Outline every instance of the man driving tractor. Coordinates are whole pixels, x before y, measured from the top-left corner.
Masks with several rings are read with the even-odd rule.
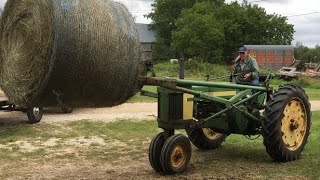
[[[234,77],[233,81],[238,84],[252,85],[257,86],[259,85],[259,70],[258,65],[255,59],[249,55],[248,54],[248,49],[245,47],[240,47],[238,51],[239,55],[235,61],[235,66],[234,71],[233,73]]]

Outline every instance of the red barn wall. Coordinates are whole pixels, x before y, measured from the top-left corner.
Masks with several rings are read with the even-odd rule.
[[[278,69],[284,66],[289,66],[293,61],[294,53],[293,55],[293,50],[287,49],[249,49],[249,54],[256,59],[260,67],[270,68],[271,69]]]

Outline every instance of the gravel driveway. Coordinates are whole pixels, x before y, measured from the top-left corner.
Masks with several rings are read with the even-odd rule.
[[[115,121],[119,119],[129,119],[127,118],[139,120],[144,119],[154,119],[157,115],[157,103],[126,103],[119,106],[114,107],[110,108],[78,108],[74,110],[71,114],[63,114],[59,108],[46,108],[45,113],[41,122],[47,123],[51,123],[69,121],[74,121],[88,119],[92,120]],[[19,112],[6,112],[2,111],[0,114],[0,125],[12,120],[17,122],[22,121],[28,120],[26,114]],[[320,110],[320,101],[311,101],[312,111],[316,111]]]

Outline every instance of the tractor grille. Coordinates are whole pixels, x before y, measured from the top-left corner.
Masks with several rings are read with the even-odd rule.
[[[183,119],[183,94],[181,93],[176,94],[172,93],[170,93],[169,96],[169,108],[168,106],[169,114],[169,119]]]
[[[162,121],[175,120],[179,120],[183,119],[183,93],[165,92],[160,92],[162,93],[158,93],[158,118]]]

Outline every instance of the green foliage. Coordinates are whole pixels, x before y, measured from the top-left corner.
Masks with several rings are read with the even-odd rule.
[[[197,60],[192,59],[188,61],[187,61],[185,65],[185,78],[188,79],[195,79],[204,80],[206,75],[210,75],[208,76],[213,77],[228,76],[231,71],[228,67],[229,66],[219,64],[203,63],[197,61]],[[159,63],[154,66],[155,71],[157,76],[160,77],[167,77],[178,78],[179,74],[179,65],[177,64],[163,63]]]
[[[195,2],[195,0],[155,0],[152,6],[154,11],[146,16],[153,20],[153,24],[151,24],[150,28],[156,31],[156,39],[157,41],[155,47],[155,59],[166,59],[174,57],[174,52],[170,49],[170,45],[172,42],[171,32],[176,29],[176,21],[180,16],[182,10],[191,8]]]
[[[295,47],[295,49],[294,53],[295,59],[302,60],[304,62],[314,62],[312,63],[320,62],[320,46],[318,45],[317,44],[314,48],[310,48],[303,45],[302,43],[298,42]]]
[[[216,56],[232,56],[236,48],[242,45],[247,44],[285,45],[290,44],[293,39],[294,30],[293,25],[288,23],[287,18],[276,14],[267,14],[264,8],[245,2],[241,4],[234,2],[226,4],[224,0],[156,0],[153,6],[155,11],[147,16],[153,20],[151,28],[157,30],[156,54],[156,58],[160,59],[178,57],[183,53],[189,57],[199,57],[207,61]]]
[[[293,25],[287,23],[287,18],[274,14],[271,15],[266,13],[265,9],[258,6],[247,3],[239,4],[236,2],[232,2],[234,3],[221,5],[216,9],[215,14],[216,16],[224,25],[225,43],[223,47],[223,51],[225,56],[231,55],[235,50],[238,47],[245,44],[252,44],[279,45],[285,45],[290,44],[293,39],[293,34],[294,32]]]
[[[186,64],[185,68],[186,70],[186,77],[191,77],[194,79],[205,79],[206,76],[210,76],[211,78],[215,78],[226,77],[218,80],[227,80],[229,77],[231,70],[228,66],[219,64],[204,63],[200,63],[195,60],[189,60]]]
[[[292,82],[302,87],[304,87],[315,88],[320,89],[320,79],[318,78],[310,77],[302,76],[298,76],[300,77]]]
[[[222,53],[221,49],[224,39],[223,27],[216,19],[213,14],[215,8],[206,2],[196,4],[190,9],[183,11],[181,18],[177,20],[177,30],[173,31],[172,35],[173,37],[173,48],[179,52],[181,52],[188,57],[199,57],[207,62],[214,57],[221,57]]]
[[[155,65],[154,68],[155,71],[157,76],[160,77],[171,77],[178,78],[179,72],[179,65],[177,64],[171,64],[167,62],[165,63],[160,63]]]

